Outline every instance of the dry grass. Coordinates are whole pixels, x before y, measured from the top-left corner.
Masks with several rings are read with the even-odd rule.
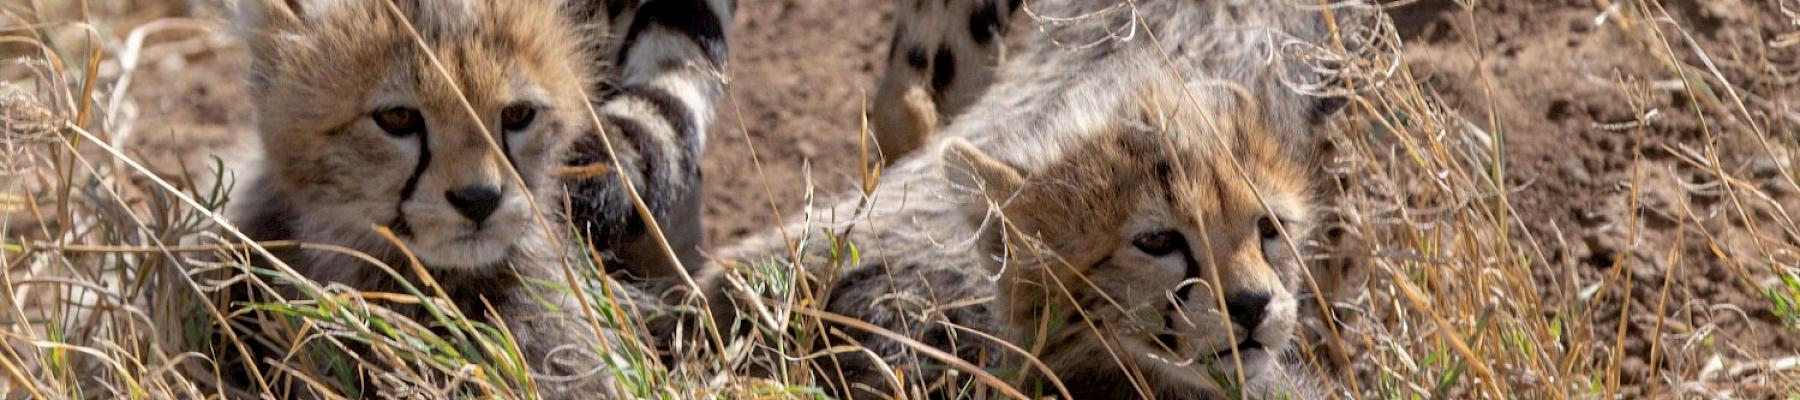
[[[109,26],[141,26],[144,32],[218,29],[207,23],[141,23],[184,4],[131,2],[52,3],[0,6],[0,144],[6,147],[0,178],[3,242],[0,367],[0,398],[175,398],[236,397],[298,385],[355,398],[358,390],[411,391],[425,397],[525,397],[534,392],[505,331],[471,317],[484,311],[449,308],[426,287],[405,293],[364,293],[341,287],[313,286],[304,298],[278,301],[271,286],[298,278],[245,262],[264,248],[310,244],[244,242],[218,218],[232,174],[203,170],[165,181],[118,149],[129,118],[118,112],[130,79],[147,79],[131,65],[141,52],[176,51],[197,41],[169,40],[152,49]],[[1748,360],[1724,355],[1734,342],[1709,326],[1662,320],[1671,307],[1666,273],[1654,311],[1623,306],[1609,319],[1591,306],[1630,291],[1625,260],[1616,261],[1607,279],[1547,278],[1548,258],[1564,239],[1533,235],[1510,200],[1526,189],[1510,186],[1500,124],[1485,110],[1454,110],[1411,75],[1393,47],[1344,58],[1334,42],[1311,56],[1331,58],[1357,92],[1332,163],[1337,222],[1317,272],[1347,263],[1362,273],[1319,278],[1351,283],[1327,300],[1339,324],[1314,323],[1316,346],[1302,346],[1325,374],[1340,377],[1352,398],[1611,398],[1636,396],[1800,398],[1800,353]],[[738,271],[746,288],[763,296],[731,330],[749,334],[726,346],[704,338],[666,345],[667,358],[632,334],[604,340],[624,396],[664,398],[823,398],[833,377],[829,355],[867,351],[829,329],[827,322],[860,327],[821,313],[822,286],[777,260]],[[1676,90],[1697,101],[1685,110],[1705,123],[1764,113],[1770,105],[1740,91],[1714,68],[1683,61],[1691,49],[1680,26],[1655,21],[1667,12],[1654,0],[1618,3],[1609,22],[1636,38],[1681,79]],[[1763,257],[1726,263],[1745,285],[1757,286],[1793,335],[1800,335],[1800,266],[1795,265],[1796,244],[1778,236],[1748,235]],[[1770,187],[1719,162],[1721,149],[1708,145],[1685,153],[1729,203],[1728,217],[1795,235],[1794,215],[1765,193]],[[633,304],[614,300],[611,284],[583,257],[574,257],[585,274],[565,284],[589,299],[599,323],[636,333],[649,317]],[[1793,167],[1800,148],[1791,123],[1731,125],[1708,135],[1744,135],[1784,166],[1775,184],[1800,190]],[[1625,322],[1646,316],[1656,321],[1650,348],[1654,376],[1638,377],[1639,387],[1623,387]],[[1685,241],[1725,247],[1715,233],[1689,227],[1695,210],[1678,204],[1675,243],[1650,243],[1678,260]],[[1025,397],[1002,378],[965,363],[960,370],[991,387],[965,391],[972,397]],[[1615,82],[1622,100],[1642,109],[1657,89],[1622,77]],[[383,305],[425,304],[437,321],[403,320]],[[853,244],[825,237],[834,252],[827,264],[850,265],[860,257]],[[1383,30],[1363,31],[1346,24],[1347,42],[1399,44]],[[285,349],[282,355],[242,362],[258,346]],[[1626,235],[1637,239],[1643,226],[1633,214]],[[374,371],[375,382],[351,382],[358,371]],[[1617,129],[1641,138],[1643,123]],[[1642,182],[1630,182],[1634,210]],[[877,173],[867,171],[864,185],[878,185]],[[1746,304],[1701,304],[1715,309]]]

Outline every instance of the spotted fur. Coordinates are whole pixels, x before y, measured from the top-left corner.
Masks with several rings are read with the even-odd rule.
[[[240,6],[239,26],[253,53],[252,82],[262,156],[234,197],[232,220],[258,240],[289,239],[347,247],[410,272],[406,255],[375,232],[378,225],[389,228],[467,314],[486,316],[489,303],[507,322],[533,372],[566,378],[538,381],[547,398],[608,398],[613,391],[610,372],[602,372],[597,340],[614,339],[615,332],[597,332],[573,315],[578,300],[528,282],[563,282],[563,256],[590,247],[600,250],[611,268],[648,279],[670,276],[682,264],[652,245],[621,179],[630,179],[680,255],[691,260],[701,244],[698,214],[699,160],[713,108],[724,91],[717,72],[726,55],[725,39],[732,6],[727,0],[585,1],[533,0],[397,0],[398,19],[383,1],[323,0],[246,0]],[[399,292],[401,283],[368,263],[336,252],[289,250],[276,255],[308,278],[361,290]],[[627,286],[620,294],[648,302],[656,297],[645,290]],[[614,170],[601,141],[611,141],[624,168]],[[564,222],[583,228],[585,244],[563,231]],[[575,348],[577,356],[549,357],[558,348]],[[406,29],[416,28],[425,50]],[[415,287],[422,281],[405,271]]]
[[[995,78],[995,68],[1002,60],[1005,38],[1021,5],[1019,0],[960,0],[956,1],[901,1],[897,7],[895,27],[887,58],[888,66],[878,86],[870,117],[883,156],[891,161],[926,144],[942,117],[952,117],[961,113],[981,96]],[[920,97],[929,98],[930,102],[919,102]]]
[[[945,152],[952,181],[963,187],[980,187],[983,200],[965,210],[979,223],[988,222],[993,229],[982,232],[976,248],[1000,259],[986,264],[1000,278],[992,309],[1013,339],[1028,347],[1048,349],[1038,357],[1065,378],[1082,383],[1070,388],[1080,398],[1116,397],[1122,394],[1152,395],[1156,398],[1216,398],[1229,393],[1215,381],[1231,377],[1239,361],[1251,379],[1270,369],[1287,349],[1297,324],[1298,259],[1284,238],[1303,237],[1311,221],[1306,157],[1281,143],[1260,125],[1251,99],[1233,102],[1231,91],[1196,89],[1208,101],[1228,100],[1196,109],[1179,90],[1147,89],[1137,93],[1141,112],[1124,105],[1092,141],[1075,146],[1061,159],[1030,175],[954,137]],[[1103,359],[1110,351],[1129,361]],[[999,216],[989,219],[990,203]]]
[[[788,227],[789,233],[848,232],[864,259],[838,273],[825,309],[889,329],[969,359],[998,359],[1008,352],[950,325],[985,330],[1037,353],[1079,398],[1205,399],[1248,393],[1313,398],[1325,395],[1303,364],[1286,361],[1296,321],[1298,263],[1286,239],[1304,244],[1312,207],[1309,193],[1322,99],[1295,93],[1283,81],[1312,72],[1281,57],[1288,40],[1320,42],[1326,33],[1319,14],[1282,2],[1143,0],[1128,3],[1096,0],[1046,0],[1029,3],[1041,21],[991,32],[1025,34],[991,63],[957,61],[954,74],[937,71],[936,49],[983,41],[974,30],[940,28],[961,23],[907,20],[908,9],[976,10],[992,1],[903,1],[887,83],[899,80],[900,106],[884,106],[880,95],[873,111],[926,122],[941,117],[942,129],[904,129],[879,133],[924,133],[917,151],[897,153],[881,138],[891,164],[873,195],[850,195],[809,215],[826,227]],[[889,363],[907,369],[917,388],[944,374],[910,349],[873,335],[850,333]],[[722,251],[728,263],[764,260],[786,253],[780,232],[771,232]],[[884,394],[892,390],[867,357],[839,356],[850,382]],[[1145,234],[1174,231],[1181,240],[1161,255],[1150,255],[1133,244]],[[811,260],[825,258],[823,237],[803,236]],[[959,87],[958,75],[990,67],[992,75]],[[1222,384],[1240,361],[1250,382]],[[930,92],[936,111],[921,106],[919,91]],[[940,88],[927,82],[938,74],[950,76]],[[845,395],[870,396],[868,390],[845,388]],[[955,106],[957,95],[974,96],[965,106]],[[1055,393],[1039,380],[1040,393]],[[718,296],[740,296],[720,288]]]

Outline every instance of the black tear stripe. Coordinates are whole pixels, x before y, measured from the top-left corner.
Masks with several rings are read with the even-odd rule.
[[[1193,255],[1189,245],[1183,236],[1179,250],[1182,255],[1185,264],[1183,282],[1201,278],[1200,263]],[[1177,297],[1177,301],[1184,305],[1188,301],[1188,297],[1192,289],[1195,285],[1182,285],[1176,292]]]
[[[500,134],[498,140],[503,153],[502,155],[514,171],[520,173],[522,179],[525,177],[517,162],[517,156],[511,151],[510,144],[510,139],[511,133],[502,126],[499,130]],[[559,125],[549,127],[546,131],[555,132],[561,129]]]
[[[1165,329],[1173,329],[1176,325],[1175,316],[1179,307],[1185,307],[1195,284],[1188,283],[1188,281],[1201,279],[1201,262],[1194,256],[1191,244],[1186,236],[1178,236],[1180,242],[1177,247],[1184,263],[1183,277],[1179,282],[1180,287],[1175,291],[1175,302],[1169,305],[1164,314]],[[1175,201],[1171,180],[1174,173],[1172,166],[1165,162],[1157,162],[1152,168],[1162,189],[1165,202],[1173,205]],[[1172,333],[1157,334],[1156,339],[1171,350],[1177,350],[1175,344],[1175,338]]]
[[[620,46],[618,65],[626,65],[626,58],[631,52],[639,35],[654,24],[682,34],[695,43],[708,57],[715,64],[722,64],[728,55],[723,23],[720,19],[720,14],[713,11],[706,0],[660,0],[647,2],[637,10]]]
[[[678,160],[684,175],[692,175],[698,170],[697,157],[698,147],[693,145],[699,141],[702,134],[694,122],[695,118],[689,107],[673,94],[663,89],[652,87],[635,87],[626,90],[620,97],[632,97],[650,104],[657,114],[675,132],[676,146],[683,150],[682,160]]]
[[[1201,263],[1194,257],[1191,244],[1186,236],[1178,235],[1180,242],[1177,248],[1181,253],[1185,266],[1183,280],[1198,279],[1201,273],[1200,269]],[[1162,187],[1163,194],[1166,204],[1176,204],[1171,181],[1174,171],[1168,163],[1158,161],[1153,168],[1158,178],[1158,182]],[[1177,300],[1185,305],[1189,293],[1194,285],[1186,285],[1177,290]]]
[[[1200,263],[1193,255],[1186,238],[1182,237],[1178,249],[1185,264],[1183,277],[1179,287],[1176,291],[1175,302],[1169,305],[1164,314],[1164,329],[1173,330],[1176,325],[1175,315],[1180,312],[1178,308],[1185,307],[1192,289],[1195,285],[1187,282],[1191,280],[1197,280],[1201,278]],[[1180,351],[1176,347],[1175,335],[1171,332],[1157,335],[1156,339],[1171,350]]]
[[[406,236],[412,236],[412,230],[406,220],[403,207],[404,203],[412,197],[422,174],[430,163],[431,156],[427,132],[423,129],[413,134],[418,137],[419,147],[419,160],[412,173],[402,186],[399,199],[396,203],[396,221],[391,224],[391,228],[397,235]]]

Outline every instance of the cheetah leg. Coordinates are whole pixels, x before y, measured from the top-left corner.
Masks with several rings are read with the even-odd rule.
[[[701,217],[701,180],[700,163],[717,105],[724,97],[725,83],[722,73],[727,57],[727,42],[735,0],[677,0],[633,1],[609,0],[604,14],[629,20],[617,50],[618,79],[605,98],[597,99],[595,104],[610,153],[597,135],[585,137],[571,145],[570,164],[580,165],[611,161],[615,155],[623,166],[613,175],[572,179],[565,184],[571,201],[571,220],[591,230],[587,236],[595,247],[614,254],[613,267],[634,281],[679,282],[684,269],[697,268],[705,232]],[[641,199],[649,215],[639,215],[631,196]],[[660,241],[650,228],[652,219],[663,235]],[[628,178],[635,193],[629,192],[619,177]],[[618,9],[621,4],[635,3],[634,8]]]
[[[930,0],[902,0],[898,6],[898,13],[885,72],[869,111],[874,133],[885,161],[898,159],[929,142],[940,123],[947,123],[981,96],[993,82],[995,70],[1002,60],[1004,49],[1003,42],[1015,10],[1020,8],[1019,1],[977,0],[934,1]]]
[[[910,153],[931,140],[939,126],[940,118],[937,105],[928,90],[920,86],[911,86],[897,100],[878,97],[871,118],[875,126],[874,131],[883,160],[889,160]]]

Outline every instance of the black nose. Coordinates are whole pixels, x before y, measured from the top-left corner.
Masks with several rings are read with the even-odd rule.
[[[1226,300],[1226,306],[1232,320],[1241,326],[1251,330],[1257,329],[1263,321],[1268,305],[1271,300],[1271,296],[1265,293],[1247,292],[1239,292],[1229,296]]]
[[[501,199],[501,194],[498,188],[485,186],[466,186],[445,192],[446,200],[461,214],[472,221],[479,223],[489,217],[498,206]]]

